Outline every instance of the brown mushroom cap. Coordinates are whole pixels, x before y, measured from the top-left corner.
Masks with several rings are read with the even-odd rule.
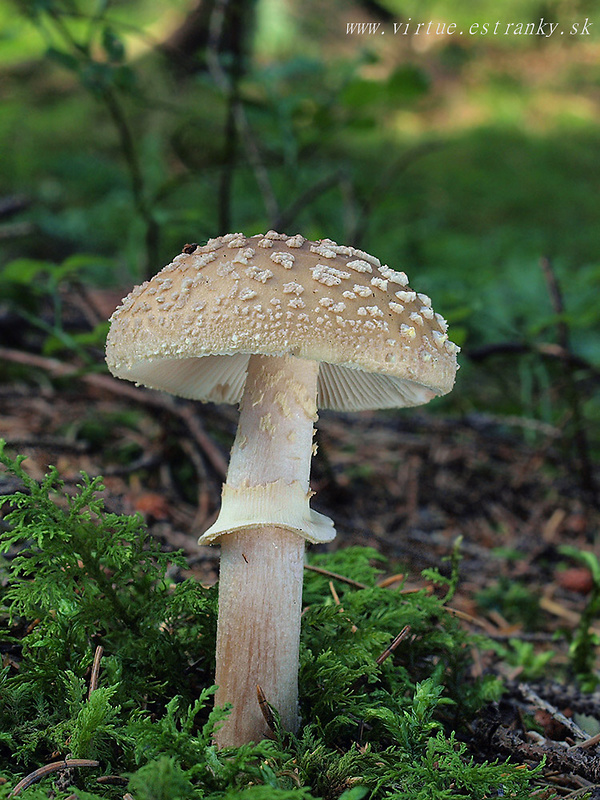
[[[237,403],[241,398],[249,355],[291,355],[320,362],[317,406],[339,410],[358,410],[419,405],[450,391],[455,380],[457,347],[447,339],[447,325],[441,316],[434,313],[428,296],[411,291],[405,274],[381,265],[376,258],[352,247],[341,246],[329,240],[309,241],[298,235],[292,237],[272,231],[264,235],[227,234],[200,246],[189,246],[151,280],[135,288],[112,315],[106,353],[108,365],[113,375],[181,396],[207,401]]]

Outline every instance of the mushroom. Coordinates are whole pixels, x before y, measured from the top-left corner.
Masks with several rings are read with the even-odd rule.
[[[331,520],[311,509],[309,479],[317,407],[351,411],[420,405],[451,390],[454,382],[458,347],[448,340],[446,321],[433,311],[429,297],[411,290],[405,274],[381,265],[376,257],[326,239],[317,242],[273,232],[249,237],[236,233],[213,239],[203,246],[191,245],[148,282],[134,288],[112,316],[106,354],[113,375],[188,398],[240,404],[240,416],[218,518],[200,538],[200,543],[221,544],[216,665],[216,704],[232,703],[232,712],[216,735],[218,746],[240,745],[270,735],[257,700],[257,685],[279,713],[283,727],[294,732],[298,727],[297,682],[303,569],[305,540],[316,544],[331,541],[336,533]]]

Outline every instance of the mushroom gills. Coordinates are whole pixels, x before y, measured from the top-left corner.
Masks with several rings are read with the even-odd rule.
[[[129,376],[138,383],[161,390],[172,391],[176,385],[178,395],[205,401],[235,404],[240,401],[245,383],[250,355],[246,353],[239,353],[186,358],[157,358],[137,363],[129,368]],[[377,408],[394,408],[400,406],[415,406],[428,402],[435,394],[432,390],[415,381],[404,380],[393,376],[365,372],[340,365],[321,362],[317,386],[317,406],[323,409],[355,411]]]
[[[127,378],[139,384],[163,391],[173,392],[179,396],[197,400],[234,404],[238,403],[242,394],[247,372],[249,354],[240,353],[232,355],[207,355],[199,357],[178,358],[175,356],[170,358],[160,357],[138,362],[126,368]],[[117,377],[125,377],[118,370]]]
[[[391,376],[368,372],[323,362],[320,366],[320,372],[318,386],[318,407],[335,410],[356,411],[378,408],[395,408],[399,406],[416,406],[427,402],[434,396],[434,392],[419,383]]]

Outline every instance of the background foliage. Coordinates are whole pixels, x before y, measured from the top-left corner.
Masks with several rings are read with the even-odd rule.
[[[586,0],[457,3],[389,0],[361,5],[334,0],[327,5],[289,0],[174,2],[78,2],[74,0],[15,0],[0,7],[0,64],[4,94],[0,133],[2,195],[16,202],[0,230],[2,295],[19,317],[33,318],[42,296],[52,297],[54,316],[37,322],[48,333],[47,350],[74,349],[83,358],[87,345],[101,342],[106,330],[66,332],[60,318],[59,287],[67,281],[126,288],[164,264],[188,241],[199,241],[234,228],[249,234],[277,226],[315,238],[326,236],[371,250],[394,267],[407,270],[416,288],[431,294],[452,325],[453,339],[466,348],[459,388],[447,402],[462,414],[486,410],[509,420],[515,415],[554,426],[567,456],[576,458],[580,485],[593,494],[589,451],[597,452],[598,436],[588,430],[600,419],[597,397],[600,323],[593,297],[600,284],[600,229],[596,198],[600,157],[597,86],[600,76],[594,4]],[[541,18],[558,21],[566,36],[393,36],[393,22],[455,22],[466,31],[473,22],[538,22]],[[380,22],[388,36],[346,33],[351,21]],[[572,24],[588,18],[592,35],[568,35]],[[528,425],[529,438],[546,429]]]

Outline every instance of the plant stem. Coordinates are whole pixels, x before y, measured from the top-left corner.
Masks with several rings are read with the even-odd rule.
[[[228,76],[220,60],[219,46],[223,32],[226,15],[230,0],[216,0],[210,21],[209,39],[206,54],[208,69],[216,85],[220,89],[227,101],[227,114],[231,116],[237,133],[235,141],[240,143],[244,150],[249,165],[252,169],[264,203],[267,217],[270,221],[270,227],[274,227],[274,220],[279,216],[279,205],[267,170],[263,162],[261,154],[252,132],[243,103],[239,95],[239,81],[241,77],[242,62],[234,64],[234,76]],[[226,200],[227,182],[231,177],[227,173],[231,165],[225,163],[225,174],[222,178],[226,185],[219,190],[226,193],[220,199],[221,207]],[[245,20],[241,19],[237,25],[243,25]],[[235,73],[239,70],[240,74]]]
[[[144,276],[150,277],[153,266],[156,262],[160,231],[159,225],[145,196],[144,177],[137,151],[135,140],[124,112],[119,101],[117,94],[112,87],[108,86],[99,94],[115,126],[119,137],[121,150],[128,168],[135,208],[144,222],[146,228],[145,243]],[[87,64],[94,63],[90,53],[90,44],[77,41],[63,20],[60,12],[49,10],[49,16],[59,34],[80,60]],[[100,15],[96,13],[96,20],[100,21]]]
[[[121,105],[114,91],[107,89],[102,93],[102,98],[118,133],[122,152],[128,168],[135,207],[145,224],[146,229],[145,240],[145,258],[144,271],[145,277],[149,277],[156,261],[159,244],[160,229],[145,196],[143,171],[142,171],[134,138]]]
[[[567,402],[570,408],[573,422],[573,438],[576,451],[579,457],[579,464],[582,489],[594,506],[598,507],[598,493],[595,481],[586,429],[586,423],[581,405],[580,393],[576,381],[574,364],[567,360],[564,364],[565,394]],[[545,278],[553,310],[559,318],[557,324],[557,332],[558,342],[563,352],[571,354],[569,326],[564,318],[565,308],[561,288],[550,258],[545,257],[540,260],[540,265]]]

